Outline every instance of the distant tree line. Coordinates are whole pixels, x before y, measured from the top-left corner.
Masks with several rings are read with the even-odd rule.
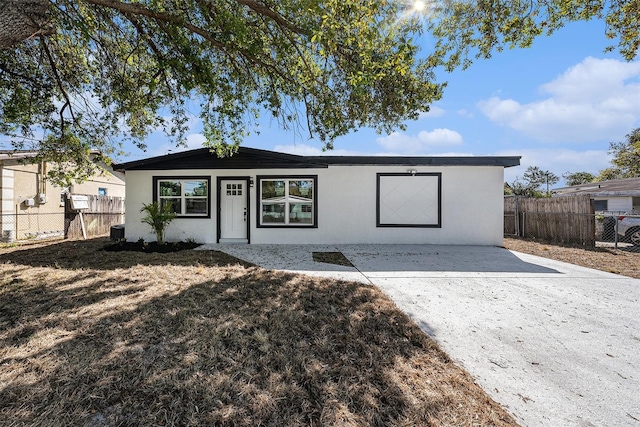
[[[591,182],[598,182],[617,179],[640,177],[640,128],[636,128],[625,136],[626,140],[621,142],[611,142],[609,152],[613,157],[611,161],[612,166],[601,170],[597,175],[585,171],[573,172],[567,172],[561,176],[566,180],[566,186],[580,185]],[[536,166],[529,166],[525,172],[522,178],[517,177],[512,183],[504,182],[504,194],[531,197],[550,197],[550,187],[559,181],[559,177],[552,172],[543,170]]]
[[[550,187],[559,181],[559,177],[552,172],[543,170],[536,166],[529,166],[521,179],[518,177],[511,183],[505,182],[504,194],[509,195],[514,195],[530,197],[542,197],[549,196],[550,192]],[[544,187],[544,191],[540,189]]]

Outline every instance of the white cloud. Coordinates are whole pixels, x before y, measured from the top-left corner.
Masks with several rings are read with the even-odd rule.
[[[610,157],[606,150],[593,150],[581,151],[566,149],[514,149],[516,150],[501,151],[494,154],[500,156],[522,156],[521,165],[517,167],[513,167],[505,169],[505,181],[512,182],[517,178],[521,179],[528,166],[537,166],[544,170],[549,170],[562,179],[555,187],[561,186],[563,182],[562,175],[567,172],[578,172],[585,171],[596,175],[600,170],[610,166]]]
[[[456,111],[457,114],[463,117],[468,118],[473,118],[474,116],[475,115],[471,112],[465,109],[460,109]]]
[[[399,152],[389,151],[368,152],[338,149],[331,150],[323,152],[319,148],[312,146],[300,144],[294,145],[276,145],[273,149],[273,151],[306,156],[389,156],[399,156],[406,155]],[[446,153],[429,154],[432,156],[436,156],[440,157],[445,156],[457,157],[464,156],[472,156],[475,154],[468,152],[444,152]]]
[[[202,148],[204,143],[206,139],[203,134],[195,133],[187,135],[185,145],[178,146],[165,143],[161,145],[154,147],[153,151],[149,151],[149,156],[158,156],[190,150]]]
[[[291,144],[289,145],[276,145],[273,149],[273,151],[304,156],[319,156],[323,155],[332,156],[341,156],[362,155],[366,155],[361,152],[352,151],[340,149],[336,149],[325,151],[323,152],[319,147],[302,144]]]
[[[640,61],[629,63],[611,59],[600,59],[589,57],[580,63],[570,68],[554,80],[541,86],[541,93],[551,95],[546,98],[524,104],[512,99],[503,99],[497,96],[479,102],[478,107],[491,120],[542,141],[590,142],[608,138],[613,139],[625,134],[640,123]]]
[[[202,148],[204,143],[206,142],[206,138],[203,134],[195,133],[193,134],[189,134],[186,138],[186,142],[187,148],[185,149],[193,149]]]
[[[377,143],[388,150],[408,154],[429,154],[425,152],[431,149],[458,145],[462,144],[463,140],[462,136],[457,132],[449,129],[438,128],[431,131],[422,131],[415,135],[409,135],[405,133],[394,132],[387,136],[377,138]]]
[[[541,86],[542,92],[551,94],[561,100],[581,101],[589,103],[594,99],[607,99],[624,91],[625,81],[640,77],[640,61],[630,63],[612,59],[602,59],[587,57],[584,61],[570,68],[563,74],[551,82]],[[634,92],[637,100],[638,92]],[[638,87],[638,82],[632,86]]]
[[[419,115],[418,120],[429,118],[439,117],[443,116],[446,112],[445,110],[439,107],[431,105],[428,112],[420,112]]]

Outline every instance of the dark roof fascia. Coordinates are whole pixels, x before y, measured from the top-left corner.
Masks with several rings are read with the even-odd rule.
[[[236,165],[228,167],[222,166],[216,166],[220,169],[241,169],[285,167],[290,168],[326,168],[330,165],[348,166],[353,165],[371,165],[376,166],[385,165],[420,166],[487,166],[510,167],[520,165],[520,156],[476,156],[461,157],[391,156],[302,156],[244,147],[240,147],[238,154],[268,159],[275,162],[269,167],[256,162],[248,162],[240,166]],[[207,148],[197,149],[113,165],[113,169],[118,171],[135,170],[153,170],[184,169],[180,164],[180,160],[205,156],[216,156]]]
[[[391,165],[414,166],[493,166],[510,167],[520,165],[521,156],[476,156],[454,157],[435,156],[431,157],[421,156],[410,157],[404,156],[315,156],[308,158],[313,161],[324,161],[330,165]]]
[[[113,169],[122,171],[130,169],[136,169],[143,166],[148,166],[170,160],[178,160],[186,157],[190,157],[198,155],[208,155],[211,150],[204,148],[198,149],[158,156],[122,163],[114,164],[112,165]]]
[[[113,165],[114,170],[124,171],[129,170],[165,170],[170,168],[177,169],[185,168],[179,164],[181,160],[193,158],[214,156],[218,160],[215,154],[208,148],[201,148],[182,152],[148,158],[140,160]],[[274,161],[281,167],[294,168],[328,168],[326,162],[310,162],[307,157],[296,155],[244,147],[240,147],[237,155],[241,156],[243,155],[257,157]],[[227,167],[218,165],[216,168],[221,169],[240,169],[265,168],[272,168],[276,166],[267,166],[256,163],[248,162],[247,164],[231,166]],[[168,163],[171,167],[166,167]]]

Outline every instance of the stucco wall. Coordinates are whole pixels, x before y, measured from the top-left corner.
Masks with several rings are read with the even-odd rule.
[[[20,239],[31,238],[43,233],[50,235],[62,235],[64,228],[64,207],[60,205],[60,199],[61,189],[48,182],[42,182],[38,164],[20,164],[16,162],[5,162],[0,168],[2,176],[2,181],[0,185],[2,189],[2,201],[0,214],[2,214],[2,236],[7,232],[12,232],[12,238]],[[28,206],[23,202],[31,198],[34,202],[33,206]],[[40,200],[39,194],[44,194],[44,199]]]
[[[13,164],[4,166],[5,171],[10,171],[13,175],[13,205],[10,213],[37,213],[41,214],[60,213],[64,213],[64,207],[60,207],[60,200],[61,188],[52,184],[48,181],[42,182],[38,164]],[[34,199],[34,206],[29,207],[22,202],[28,199]],[[45,194],[45,203],[40,203],[39,198],[39,194]]]
[[[107,188],[107,196],[114,197],[125,197],[125,184],[124,175],[119,172],[114,172],[104,171],[103,174],[95,176],[80,184],[74,184],[71,188],[71,192],[75,194],[99,195],[99,188]]]
[[[257,184],[250,190],[250,243],[320,243],[324,244],[345,243],[396,243],[501,245],[503,236],[503,167],[489,167],[450,166],[446,167],[410,167],[420,172],[440,172],[442,176],[442,228],[376,228],[376,173],[407,173],[408,166],[331,166],[327,169],[288,169],[280,172],[283,177],[290,175],[317,175],[318,215],[318,228],[309,229],[273,228],[257,228],[256,223],[256,198]],[[254,178],[258,175],[278,175],[279,170],[221,170],[126,171],[126,238],[131,241],[141,238],[152,242],[155,238],[149,226],[140,222],[142,203],[152,203],[152,176],[211,176],[212,215],[210,219],[194,218],[179,218],[174,220],[167,229],[167,240],[183,240],[189,238],[206,243],[216,243],[217,232],[216,217],[216,176],[250,176]]]
[[[42,236],[63,235],[65,226],[64,205],[61,200],[62,188],[42,179],[47,167],[46,163],[43,171],[41,163],[25,164],[16,159],[0,160],[0,238],[5,238],[5,232],[11,232],[13,238],[20,239],[36,238]],[[107,171],[103,176],[94,177],[85,183],[71,187],[71,191],[77,193],[98,195],[98,187],[104,187],[108,189],[108,195],[124,197],[125,193],[124,176],[120,173],[113,174]],[[34,201],[31,207],[24,202],[30,199]],[[40,195],[45,195],[41,200]]]
[[[3,199],[2,212],[6,214],[21,213],[37,213],[41,214],[52,213],[64,213],[64,207],[61,203],[61,196],[62,188],[53,184],[47,180],[43,182],[39,164],[22,164],[16,161],[5,161],[0,167],[3,171],[6,182],[11,182],[11,186],[3,185],[2,201]],[[71,188],[71,193],[98,195],[98,187],[104,187],[108,189],[108,196],[125,197],[125,183],[123,174],[116,172],[112,173],[107,171],[102,175],[93,177],[81,184],[74,184]],[[23,203],[27,199],[34,199],[34,206],[29,207]],[[45,202],[41,204],[38,197],[40,193],[45,194]]]
[[[13,232],[15,226],[14,223],[14,219],[8,215],[6,215],[14,212],[14,172],[10,170],[5,169],[0,166],[0,240],[5,238],[5,232]]]
[[[618,212],[630,212],[632,209],[632,197],[628,196],[629,197],[621,197],[623,196],[617,197],[612,196],[610,197],[594,197],[593,200],[608,200],[607,207],[607,211]]]

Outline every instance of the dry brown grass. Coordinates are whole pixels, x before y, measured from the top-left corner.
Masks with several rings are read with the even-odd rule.
[[[507,249],[553,259],[586,267],[623,275],[640,279],[640,253],[623,250],[618,250],[611,248],[586,248],[581,246],[563,245],[559,244],[547,243],[530,239],[516,238],[504,238],[504,245]]]
[[[360,284],[266,271],[215,251],[186,251],[172,254],[118,253],[101,251],[104,240],[36,245],[28,248],[0,248],[0,425],[179,425],[292,426],[304,425],[445,426],[516,425],[512,418],[484,392],[376,288]]]

